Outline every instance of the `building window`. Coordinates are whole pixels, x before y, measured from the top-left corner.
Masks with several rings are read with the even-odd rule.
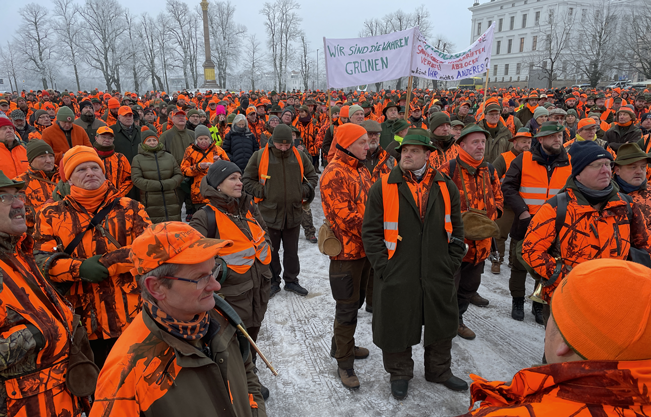
[[[539,25],[540,23],[540,11],[537,11],[535,14],[535,25]]]
[[[501,45],[501,41],[497,41],[496,50],[496,55],[499,55],[500,53]]]
[[[527,14],[523,14],[522,17],[522,28],[526,28],[527,22]]]
[[[582,9],[582,19],[583,19],[587,18],[588,10],[589,9]]]
[[[563,61],[562,66],[562,74],[567,75],[568,62],[567,61]]]
[[[505,64],[504,70],[504,74],[505,76],[508,75],[509,69],[509,64]]]
[[[521,63],[517,63],[516,68],[516,75],[520,75],[521,71]]]
[[[498,66],[496,63],[494,66],[494,74],[497,75],[498,71]]]
[[[507,48],[507,52],[509,55],[512,51],[512,44],[513,40],[511,39],[508,40]]]
[[[524,52],[524,50],[525,38],[523,37],[521,38],[520,39],[520,43],[519,52]]]
[[[513,30],[514,28],[514,26],[515,16],[511,16],[510,19],[510,30]]]
[[[533,72],[534,68],[534,63],[532,62],[530,62],[529,67],[529,74],[531,74]]]
[[[492,20],[489,20],[488,22],[487,29],[488,27],[489,29],[492,24]]]
[[[503,20],[501,17],[498,22],[498,31],[501,32],[503,27]]]
[[[554,17],[554,9],[549,9],[548,14],[548,23],[553,23]]]
[[[542,69],[545,70],[547,69],[547,60],[546,60],[544,61],[543,61],[542,65]]]
[[[537,47],[537,36],[533,36],[532,47],[532,51],[535,51]]]
[[[571,17],[573,16],[574,8],[569,8],[569,16]]]
[[[477,36],[480,36],[482,34],[481,27],[482,26],[481,22],[478,22],[477,25]]]

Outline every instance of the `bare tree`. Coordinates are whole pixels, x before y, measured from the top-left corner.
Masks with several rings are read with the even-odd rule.
[[[273,64],[276,88],[282,90],[286,90],[286,73],[289,61],[291,56],[290,43],[297,39],[298,32],[296,29],[302,20],[296,11],[300,9],[300,5],[294,0],[275,0],[274,4],[266,2],[260,12],[265,16],[265,27],[269,36],[268,43],[271,49],[271,54],[270,58]]]
[[[219,85],[223,87],[227,87],[227,78],[229,74],[229,67],[238,63],[241,46],[247,29],[244,25],[236,23],[234,19],[236,8],[229,0],[225,2],[217,2],[210,7],[208,11],[210,32],[211,34],[211,46],[214,52],[213,57],[217,71],[217,80]]]
[[[196,38],[196,22],[198,19],[190,10],[187,4],[179,0],[167,0],[167,4],[166,8],[171,24],[164,29],[169,31],[176,47],[172,49],[180,59],[186,89],[190,89],[189,77],[192,77],[192,67],[194,66],[196,74],[196,44],[193,49],[193,34]],[[194,56],[194,63],[192,62]],[[193,57],[193,51],[195,52]]]
[[[17,46],[13,43],[7,41],[7,48],[0,48],[0,58],[2,61],[3,67],[5,71],[8,75],[11,85],[11,78],[13,78],[13,82],[15,91],[19,91],[17,79],[17,75],[19,71],[19,61],[17,55]]]
[[[628,52],[617,56],[622,56],[624,62],[629,68],[633,68],[643,75],[645,79],[651,79],[651,13],[648,8],[643,8],[639,9],[633,9],[629,15],[625,15],[623,22],[626,22],[626,31],[621,37],[622,49]]]
[[[127,30],[122,6],[115,0],[86,0],[84,6],[77,8],[83,20],[83,27],[87,32],[85,36],[80,36],[80,44],[85,52],[84,61],[92,68],[101,72],[106,84],[106,88],[109,92],[114,86],[121,91],[120,74],[120,66],[122,65],[123,55],[120,49],[124,35]]]
[[[52,57],[52,44],[53,40],[50,35],[51,31],[46,9],[41,6],[34,3],[30,3],[19,10],[22,20],[19,41],[15,42],[21,47],[21,52],[26,68],[37,75],[41,79],[44,89],[48,89],[48,79],[51,75],[50,66],[50,60]]]
[[[558,64],[564,59],[569,59],[570,42],[576,18],[575,14],[572,9],[568,10],[563,6],[558,6],[547,9],[548,13],[544,21],[536,32],[537,45],[530,53],[525,61],[530,63],[530,67],[541,72],[547,81],[547,88],[552,88],[554,80],[558,77],[558,73],[561,72]]]
[[[78,68],[78,54],[80,29],[79,16],[74,4],[74,0],[54,0],[54,4],[53,15],[57,18],[57,22],[53,25],[53,29],[57,35],[58,42],[61,46],[61,55],[66,57],[73,68],[78,92],[81,89]]]
[[[127,29],[125,33],[125,47],[123,51],[125,62],[128,63],[134,82],[134,89],[136,94],[140,94],[141,65],[140,60],[142,48],[141,40],[138,35],[138,29],[137,28],[140,24],[127,8],[125,9],[124,16]]]
[[[157,57],[159,51],[157,47],[157,37],[160,29],[156,24],[155,20],[146,13],[141,16],[141,23],[139,29],[139,37],[142,44],[142,52],[143,56],[142,63],[147,75],[151,79],[152,89],[161,91],[164,90],[163,85],[159,77],[157,78],[156,65]],[[159,82],[158,87],[156,83],[157,79]]]
[[[160,59],[160,63],[163,75],[165,87],[166,91],[170,91],[167,68],[168,70],[168,50],[171,49],[168,45],[170,41],[171,37],[168,32],[164,28],[171,24],[167,16],[161,12],[156,19],[156,23],[159,29],[156,34],[156,42]],[[160,85],[164,84],[158,75],[155,75]]]
[[[256,79],[260,78],[261,74],[260,70],[261,62],[264,58],[264,54],[261,52],[260,43],[257,39],[255,34],[254,34],[247,37],[246,50],[247,48],[247,57],[245,60],[245,64],[248,70],[251,84],[251,89],[254,90],[256,89],[255,85]]]
[[[597,0],[590,9],[586,9],[580,21],[581,30],[579,36],[572,40],[570,44],[570,51],[572,55],[573,66],[577,72],[587,79],[592,87],[596,87],[603,77],[613,70],[616,60],[618,34],[616,28],[619,15],[609,0]],[[584,33],[590,33],[589,38],[583,37]]]

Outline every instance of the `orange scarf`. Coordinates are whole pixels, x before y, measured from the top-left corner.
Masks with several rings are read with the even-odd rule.
[[[70,196],[90,213],[94,213],[97,209],[106,199],[109,188],[109,182],[107,179],[97,190],[88,190],[72,185],[70,187]]]
[[[633,122],[632,119],[631,121],[624,123],[615,122],[616,125],[622,127],[626,127],[630,126]]]
[[[538,105],[533,106],[529,105],[529,103],[526,104],[526,105],[528,109],[529,109],[532,114],[533,114],[538,106]]]
[[[498,124],[498,123],[493,124],[489,123],[486,119],[486,124],[488,128],[493,129],[497,128]]]
[[[476,169],[480,166],[479,165],[483,162],[483,159],[478,161],[473,158],[473,157],[460,147],[459,146],[459,151],[458,155],[461,160],[462,161],[472,167]]]

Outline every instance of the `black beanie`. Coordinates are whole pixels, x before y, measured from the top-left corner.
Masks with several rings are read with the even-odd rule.
[[[606,158],[613,162],[613,156],[605,149],[599,146],[595,141],[577,141],[569,148],[571,149],[567,152],[571,154],[571,161],[572,169],[571,176],[575,177],[581,173],[585,167],[597,160]]]
[[[80,111],[84,109],[86,107],[91,107],[91,109],[93,109],[93,105],[90,101],[86,100],[82,101],[81,102],[79,105],[79,109]]]
[[[240,169],[237,165],[232,162],[223,160],[218,160],[211,165],[206,176],[208,184],[214,188],[217,189],[220,184],[233,173],[237,172],[241,173]]]

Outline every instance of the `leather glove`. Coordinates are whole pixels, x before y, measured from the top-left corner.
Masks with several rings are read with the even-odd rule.
[[[98,283],[104,280],[109,277],[109,272],[107,268],[98,261],[102,255],[96,255],[83,261],[79,269],[79,274],[81,279],[91,283]]]

